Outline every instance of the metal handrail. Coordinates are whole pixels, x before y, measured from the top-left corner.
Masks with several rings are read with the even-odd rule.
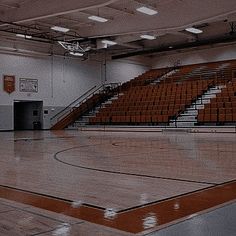
[[[177,119],[179,118],[183,111],[181,111],[175,116],[174,120],[175,124],[175,127],[177,127]],[[191,103],[194,105],[195,105],[195,108],[197,104],[196,103],[196,102],[198,98],[197,97],[193,100],[195,101]],[[215,84],[214,81],[210,83],[209,82],[208,89],[211,85],[212,86]],[[201,105],[202,103],[202,98],[201,100]]]
[[[78,98],[76,99],[67,106],[67,107],[60,111],[50,119],[51,123],[56,119],[58,122],[59,120],[59,119],[63,118],[75,109],[84,102],[88,100],[88,98],[89,98],[95,94],[95,93],[99,93],[105,91],[106,88],[111,87],[111,91],[116,88],[120,86],[120,83],[107,83],[109,84],[104,84],[100,86],[97,89],[97,86],[95,86],[91,88]]]
[[[180,112],[176,115],[174,119],[175,124],[175,128],[177,126],[177,122],[176,124],[178,118],[182,113],[182,111]],[[213,86],[219,83],[216,82],[216,84],[214,80],[213,82],[211,82],[208,86],[208,87]],[[194,102],[191,104],[195,105],[196,108],[197,103],[196,102],[198,98],[196,98]],[[203,99],[201,99],[201,106],[203,103]],[[217,75],[216,76],[216,80],[218,80],[219,79]],[[231,71],[230,68],[229,71]],[[219,78],[222,79],[222,77]]]
[[[223,76],[232,71],[232,68],[228,67],[228,68],[219,69],[215,68],[213,69],[209,69],[208,72],[205,68],[205,70],[194,73],[191,72],[183,75],[175,75],[175,74],[170,76],[169,78],[170,80],[174,80],[181,79],[181,81],[184,81],[186,77],[186,79],[188,79],[195,78],[195,79],[199,78],[200,79],[205,76],[214,76],[215,74],[222,73]]]
[[[52,117],[51,116],[50,120],[56,119],[55,118],[66,110],[79,100],[95,88],[98,86],[94,86],[91,88],[78,98],[76,99],[68,105],[63,109],[56,114]]]

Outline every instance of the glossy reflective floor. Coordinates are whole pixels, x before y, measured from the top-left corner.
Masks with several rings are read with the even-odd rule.
[[[27,132],[6,132],[0,133],[0,144],[1,152],[0,163],[1,167],[0,178],[0,235],[37,235],[41,232],[49,232],[42,235],[89,235],[111,235],[123,235],[138,234],[142,235],[152,233],[178,221],[183,220],[194,214],[201,212],[214,211],[220,206],[229,204],[236,199],[236,134],[202,134],[180,133],[110,132],[91,132],[71,131],[49,132],[49,131]],[[39,208],[50,210],[50,214],[63,213],[56,217],[70,217],[76,222],[72,229],[63,224],[61,230],[59,222],[42,223],[45,215],[38,219],[31,216],[32,212],[26,214],[22,209],[33,209],[36,216],[41,216]],[[12,215],[22,218],[22,214],[37,222],[41,222],[44,227],[27,221],[17,228],[14,223]],[[15,202],[26,203],[16,210]],[[69,223],[62,220],[61,223]]]

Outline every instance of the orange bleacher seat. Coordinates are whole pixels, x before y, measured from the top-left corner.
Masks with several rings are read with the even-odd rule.
[[[168,115],[164,115],[162,116],[162,120],[165,124],[166,123],[169,121]]]
[[[232,122],[233,120],[233,118],[232,113],[230,114],[226,114],[225,117],[225,121],[228,122]]]
[[[90,118],[92,123],[95,124],[102,122],[101,121],[100,117],[93,117],[91,118]]]
[[[232,114],[233,113],[233,109],[231,108],[226,108],[225,110],[226,114]]]
[[[213,108],[217,108],[218,106],[217,107],[217,102],[211,102],[210,107]]]
[[[205,109],[204,112],[206,114],[211,114],[211,109]]]
[[[220,115],[219,113],[219,120],[218,118],[219,122],[225,122],[225,114],[221,113]]]
[[[110,117],[108,116],[101,116],[100,121],[102,123],[109,123],[110,121]]]
[[[232,103],[230,102],[225,102],[225,108],[231,108],[232,107]],[[228,100],[229,100],[229,99],[228,98]]]
[[[212,114],[211,112],[210,117],[210,121],[213,122],[217,122],[218,118],[217,114]]]
[[[147,123],[151,123],[152,122],[151,115],[146,115],[145,118],[145,122]]]
[[[162,120],[160,115],[153,115],[152,117],[152,121],[153,123],[157,123],[162,122]]]
[[[124,94],[107,106],[107,110],[101,109],[97,115],[97,117],[107,117],[112,116],[112,122],[119,123],[126,123],[130,122],[135,123],[150,123],[151,121],[154,123],[167,123],[170,117],[174,117],[186,108],[210,86],[215,85],[218,83],[225,84],[227,80],[223,80],[220,82],[219,78],[216,78],[216,74],[202,77],[197,75],[190,77],[192,79],[184,78],[185,73],[188,74],[199,66],[190,66],[186,67],[182,67],[178,72],[155,85],[145,85],[145,83],[139,83],[149,79],[151,80],[161,72],[161,70],[152,70],[141,75],[131,81],[134,87],[126,88]],[[233,120],[236,113],[236,98],[235,94],[236,90],[236,79],[234,89],[234,83],[228,83],[226,88],[222,89],[222,92],[218,94],[216,98],[212,98],[210,104],[205,104],[205,115],[199,111],[198,120],[200,122],[216,122],[219,114],[219,122],[226,122],[223,120]],[[216,68],[215,63],[212,68]],[[91,119],[92,123],[96,119]],[[212,66],[208,66],[209,70]]]
[[[217,108],[211,108],[211,114],[217,114],[218,110]]]
[[[197,118],[198,122],[204,122],[204,113],[200,114],[199,114]]]
[[[206,114],[205,112],[204,117],[204,122],[210,122],[211,120],[211,114]]]
[[[232,121],[235,122],[236,122],[236,112],[234,113],[233,113],[232,117]]]

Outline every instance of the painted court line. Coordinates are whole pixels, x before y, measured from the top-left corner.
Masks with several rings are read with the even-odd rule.
[[[200,190],[191,194],[187,194],[164,201],[149,205],[139,207],[129,211],[119,213],[113,218],[108,219],[104,218],[104,210],[101,208],[97,208],[85,204],[77,208],[72,206],[72,202],[66,200],[30,192],[24,191],[18,189],[5,186],[0,186],[0,197],[29,205],[54,212],[70,216],[93,223],[109,227],[131,233],[140,233],[147,229],[148,223],[145,227],[145,220],[154,219],[154,224],[152,227],[169,224],[177,220],[191,216],[197,213],[226,203],[236,199],[236,180],[228,183],[212,187],[205,190]]]

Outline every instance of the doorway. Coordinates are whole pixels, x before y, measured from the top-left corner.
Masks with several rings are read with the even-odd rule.
[[[43,119],[43,112],[42,114],[43,108],[43,102],[41,101],[14,101],[14,130],[38,130],[42,129]]]

